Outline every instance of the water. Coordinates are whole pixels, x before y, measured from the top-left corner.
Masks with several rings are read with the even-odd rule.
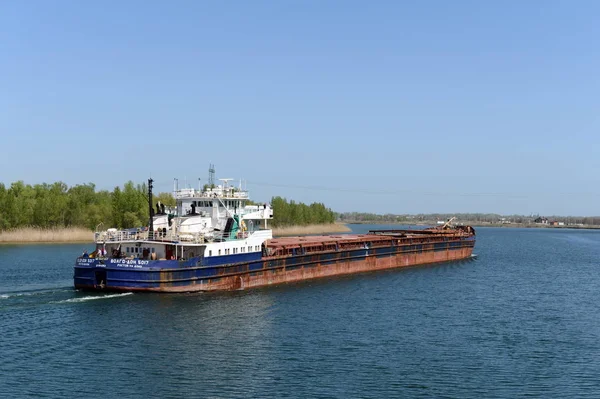
[[[597,397],[600,391],[600,313],[597,299],[600,286],[600,232],[576,230],[479,228],[476,249],[478,260],[374,273],[238,292],[214,294],[88,294],[71,289],[73,260],[82,251],[82,245],[0,246],[0,397],[252,397],[339,397],[445,397],[452,398]],[[354,226],[358,232],[374,226]]]

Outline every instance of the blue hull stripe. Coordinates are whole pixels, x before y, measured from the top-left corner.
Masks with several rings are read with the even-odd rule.
[[[371,256],[381,258],[405,254],[473,248],[474,240],[459,242],[441,243],[430,249],[425,249],[420,246],[412,246],[364,249],[289,257],[276,258],[263,261],[260,253],[250,253],[203,258],[193,258],[185,261],[167,260],[105,259],[79,258],[76,263],[74,275],[75,286],[93,288],[102,282],[109,288],[154,289],[161,288],[161,284],[165,284],[169,287],[180,287],[191,286],[228,276],[282,269],[290,270],[313,267],[318,265],[325,266],[341,261],[361,260]],[[227,264],[222,263],[230,260],[234,262]]]

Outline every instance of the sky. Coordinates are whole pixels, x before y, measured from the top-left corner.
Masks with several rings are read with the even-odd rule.
[[[357,1],[301,0],[263,1],[35,1],[3,0],[0,9],[0,182],[24,181],[29,184],[62,181],[70,185],[92,182],[100,189],[110,189],[129,180],[142,183],[151,175],[158,191],[171,191],[174,177],[194,187],[207,181],[209,164],[214,163],[218,178],[244,179],[254,200],[265,201],[276,195],[303,202],[321,202],[339,212],[408,213],[492,212],[505,214],[600,215],[600,73],[600,2],[594,1]]]

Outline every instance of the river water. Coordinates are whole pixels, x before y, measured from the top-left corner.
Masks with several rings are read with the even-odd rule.
[[[479,228],[474,260],[372,273],[229,293],[179,294],[89,294],[72,290],[73,261],[83,250],[83,245],[38,245],[0,246],[0,397],[216,397],[298,398],[399,397],[497,398],[534,397],[600,397],[600,272],[600,232],[579,230]],[[352,226],[356,232],[384,226]]]

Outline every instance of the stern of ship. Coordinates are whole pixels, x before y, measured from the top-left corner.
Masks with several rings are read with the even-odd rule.
[[[162,291],[165,277],[169,276],[170,270],[176,269],[181,266],[178,260],[150,260],[107,258],[91,258],[81,257],[76,259],[74,270],[74,285],[76,289],[100,291]]]

